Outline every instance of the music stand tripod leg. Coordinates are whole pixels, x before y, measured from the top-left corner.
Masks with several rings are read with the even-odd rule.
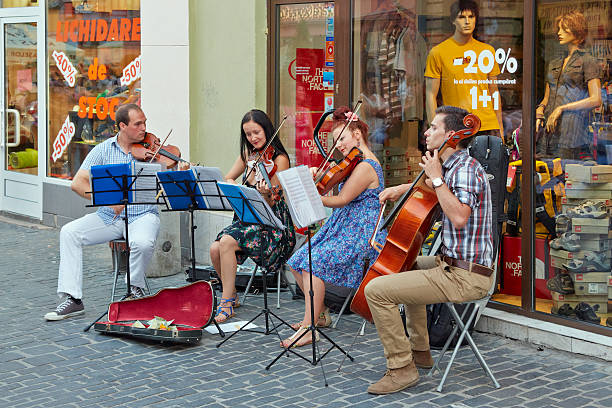
[[[315,320],[314,305],[314,295],[312,277],[312,248],[311,243],[312,227],[308,226],[308,235],[309,273],[310,286],[309,291],[311,322],[310,327],[299,336],[272,361],[265,369],[269,370],[273,364],[290,351],[308,362],[313,365],[320,363],[323,370],[322,360],[332,349],[336,348],[352,361],[354,361],[353,357],[339,346],[328,336],[317,327],[314,324]],[[309,332],[312,337],[312,360],[309,360],[292,350],[293,346]],[[318,345],[316,343],[316,333],[318,333],[331,343],[331,348],[324,354],[317,358]],[[328,386],[324,370],[323,371],[325,386]]]
[[[267,294],[267,270],[263,267],[261,268],[262,276],[262,289],[264,304],[264,308],[254,317],[232,334],[216,345],[217,349],[219,347],[238,333],[242,331],[248,331],[255,332],[266,335],[276,332],[278,334],[277,328],[283,325],[291,327],[288,323],[268,309]],[[248,325],[254,321],[264,314],[265,322],[265,331],[256,331],[245,329]],[[261,224],[261,243],[265,242],[263,233],[269,233],[266,225]],[[263,243],[260,247],[260,259],[263,259]],[[271,315],[278,320],[280,324],[275,324],[270,317]],[[272,328],[270,328],[270,323],[272,323]]]

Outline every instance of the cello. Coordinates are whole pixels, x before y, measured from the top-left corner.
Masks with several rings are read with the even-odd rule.
[[[351,303],[350,310],[372,323],[373,319],[364,292],[365,288],[370,281],[377,277],[410,270],[414,264],[422,246],[424,240],[440,212],[440,208],[435,191],[425,184],[424,169],[416,179],[412,186],[403,194],[382,227],[383,228],[391,224],[384,246],[374,241],[374,236],[370,240],[371,245],[379,252],[379,256],[366,273]],[[467,128],[452,133],[438,150],[440,154],[445,147],[455,148],[461,140],[474,136],[480,128],[480,119],[471,113],[464,117],[463,123]],[[382,205],[378,223],[380,224],[384,207]],[[378,224],[375,230],[375,234],[378,229]]]

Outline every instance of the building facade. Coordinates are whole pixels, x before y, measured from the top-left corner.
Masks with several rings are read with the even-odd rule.
[[[240,121],[244,113],[254,107],[266,110],[276,124],[288,116],[279,133],[293,164],[317,165],[322,157],[312,133],[323,111],[362,100],[360,114],[370,127],[369,142],[384,166],[386,186],[410,182],[418,173],[424,133],[437,105],[456,104],[481,117],[483,133],[503,137],[512,154],[506,186],[508,197],[500,256],[499,289],[490,305],[496,310],[608,338],[612,296],[610,234],[612,136],[610,68],[612,49],[612,1],[600,0],[559,1],[481,0],[471,29],[465,10],[453,10],[449,0],[343,0],[331,1],[235,0],[226,2],[194,0],[167,2],[158,0],[0,0],[0,38],[4,56],[2,65],[0,181],[0,211],[29,217],[57,227],[93,209],[69,191],[70,180],[91,147],[114,134],[114,112],[121,103],[140,103],[148,117],[147,129],[163,138],[172,130],[168,143],[178,146],[186,159],[227,172],[238,154]],[[208,262],[208,245],[231,214],[199,213],[197,259],[204,264]],[[182,215],[181,242],[188,243],[187,219]],[[331,145],[324,123],[319,134],[322,146]],[[579,303],[589,305],[585,312],[574,312]]]

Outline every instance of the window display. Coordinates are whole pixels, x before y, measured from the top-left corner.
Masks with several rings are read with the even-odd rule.
[[[420,172],[419,163],[424,146],[424,133],[436,107],[444,104],[458,106],[478,115],[482,123],[481,130],[483,134],[503,135],[509,141],[510,134],[520,126],[521,117],[522,37],[522,1],[493,1],[480,8],[478,2],[467,0],[454,2],[398,0],[362,1],[354,2],[353,36],[354,40],[354,94],[359,95],[364,103],[363,116],[370,129],[371,148],[378,156],[385,172],[385,185],[390,186],[411,182]]]
[[[69,2],[48,2],[47,24],[48,28],[49,94],[49,115],[48,176],[71,179],[79,168],[82,161],[93,146],[114,135],[117,130],[114,122],[116,109],[124,103],[140,103],[140,2],[136,0],[114,1],[75,1]]]

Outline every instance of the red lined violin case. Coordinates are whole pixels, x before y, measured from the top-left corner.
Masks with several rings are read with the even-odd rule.
[[[216,304],[216,295],[210,283],[206,281],[197,281],[184,287],[163,289],[154,295],[132,300],[127,300],[110,303],[108,313],[108,321],[102,321],[94,323],[94,329],[104,334],[118,334],[127,335],[154,340],[185,343],[198,343],[203,335],[203,329],[213,321]],[[137,320],[145,324],[156,316],[161,317],[169,321],[174,320],[172,324],[177,326],[177,331],[157,329],[139,328],[130,326]]]

